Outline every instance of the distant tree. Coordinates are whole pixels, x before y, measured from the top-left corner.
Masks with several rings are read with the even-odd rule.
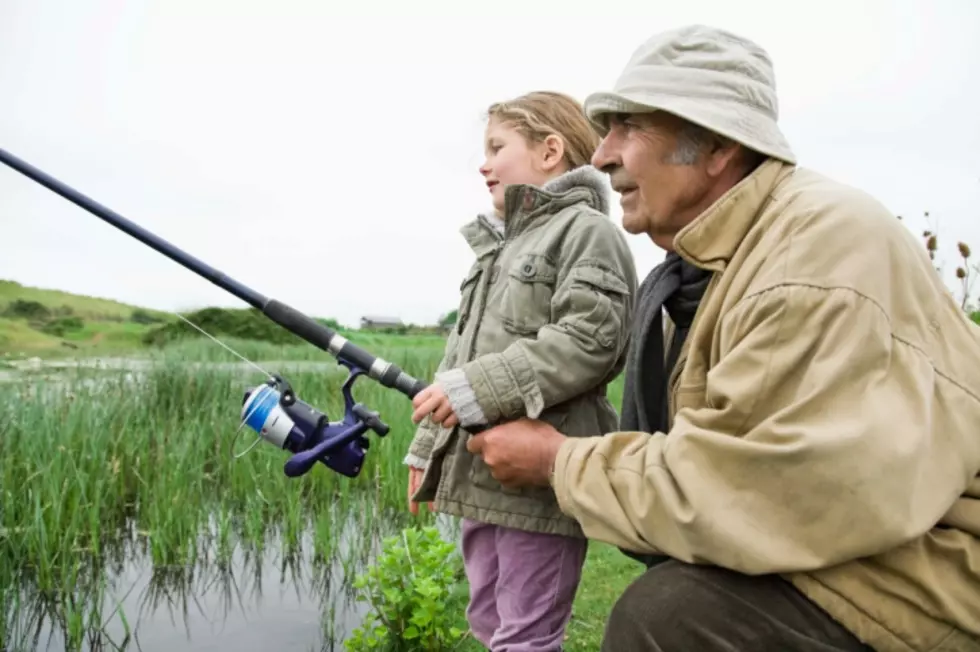
[[[439,322],[439,326],[450,326],[454,325],[457,321],[458,315],[458,310],[454,309],[442,317]]]

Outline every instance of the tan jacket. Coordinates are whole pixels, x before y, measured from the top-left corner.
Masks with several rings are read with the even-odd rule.
[[[937,276],[923,248],[895,216],[863,192],[771,159],[676,236],[674,249],[693,264],[715,271],[670,382],[672,425],[668,434],[623,433],[564,442],[552,478],[562,509],[579,520],[587,536],[640,552],[665,554],[687,562],[720,565],[750,574],[781,573],[861,639],[879,651],[980,651],[980,328],[968,320]]]
[[[508,188],[504,231],[500,233],[482,216],[461,230],[477,258],[463,281],[456,328],[452,332],[435,380],[444,384],[462,423],[495,423],[524,416],[546,420],[568,436],[593,436],[618,429],[618,415],[606,396],[607,385],[622,371],[629,337],[636,280],[635,264],[624,235],[609,217],[607,176],[587,165],[562,175],[542,188],[521,185]],[[582,537],[578,524],[560,510],[551,487],[503,488],[483,461],[466,450],[466,430],[441,428],[426,419],[418,430],[409,448],[409,460],[427,469],[414,500],[435,502],[436,511],[525,530]]]

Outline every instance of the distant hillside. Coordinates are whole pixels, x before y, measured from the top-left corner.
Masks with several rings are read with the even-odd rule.
[[[166,346],[180,341],[203,337],[200,332],[172,314],[143,308],[108,299],[83,296],[62,291],[24,286],[14,281],[0,280],[0,356],[25,355],[53,356],[86,353],[102,355],[131,352],[140,348]],[[214,336],[274,344],[304,344],[303,340],[275,324],[255,309],[207,308],[183,314],[185,318]],[[440,334],[439,328],[407,326],[397,335]],[[347,334],[357,332],[343,327],[334,320],[318,318],[320,322],[336,331]]]
[[[154,327],[164,325],[176,319],[167,313],[143,308],[108,299],[83,296],[62,291],[24,286],[14,281],[0,279],[0,354],[21,353],[45,353],[70,352],[85,349],[103,350],[130,349],[140,345],[146,332]]]
[[[16,300],[39,303],[53,311],[68,308],[72,314],[82,318],[100,321],[128,321],[136,311],[158,322],[174,319],[169,313],[146,309],[109,299],[90,297],[57,290],[31,287],[9,280],[0,280],[0,312],[4,311],[8,303]]]

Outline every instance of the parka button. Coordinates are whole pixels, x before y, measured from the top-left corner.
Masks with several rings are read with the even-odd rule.
[[[521,269],[522,274],[526,277],[530,277],[534,274],[535,268],[534,264],[531,262],[525,262]]]

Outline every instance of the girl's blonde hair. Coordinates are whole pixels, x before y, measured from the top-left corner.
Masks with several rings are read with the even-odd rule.
[[[575,99],[565,94],[551,91],[535,91],[510,100],[492,104],[488,110],[488,118],[510,124],[532,143],[542,142],[550,134],[563,139],[565,150],[564,158],[571,170],[590,163],[592,157],[600,142],[600,136],[585,116],[582,105]]]

